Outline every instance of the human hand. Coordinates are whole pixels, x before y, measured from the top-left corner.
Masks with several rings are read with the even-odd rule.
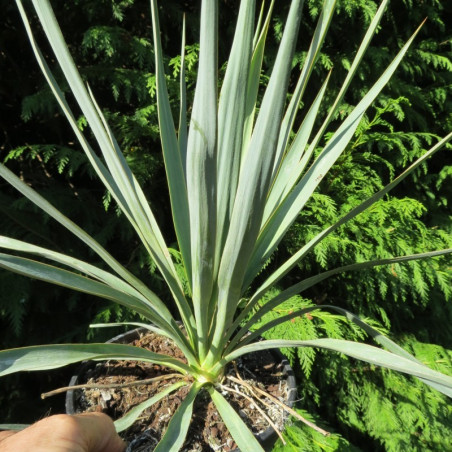
[[[55,415],[44,419],[19,432],[0,432],[0,452],[124,452],[125,445],[116,432],[112,421],[107,415],[100,413],[87,413],[72,416],[68,415]]]

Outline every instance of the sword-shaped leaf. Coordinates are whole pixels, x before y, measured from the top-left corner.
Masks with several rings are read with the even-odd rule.
[[[354,208],[334,224],[324,230],[312,239],[283,264],[271,275],[267,279],[259,288],[252,297],[250,301],[252,305],[259,300],[266,291],[280,280],[284,276],[310,251],[322,240],[341,226],[367,209],[372,205],[379,200],[402,181],[424,162],[438,151],[452,139],[452,132],[442,139],[428,151],[414,162],[396,178],[390,183],[373,195]]]
[[[311,135],[315,120],[317,119],[319,109],[324,96],[331,73],[330,72],[305,117],[295,137],[282,161],[278,172],[276,176],[265,207],[264,218],[264,224],[275,211],[279,205],[293,187],[301,175],[299,171],[299,163],[307,157],[306,146]]]
[[[149,398],[145,401],[134,407],[129,411],[122,417],[114,422],[115,427],[117,432],[121,432],[125,430],[131,426],[140,416],[143,412],[145,410],[165,397],[172,392],[187,384],[186,382],[180,381],[169,386],[154,396]]]
[[[219,293],[217,302],[218,306],[217,323],[213,348],[218,353],[217,342],[222,340],[225,326],[231,321],[239,299],[245,271],[260,229],[266,198],[268,193],[279,131],[287,89],[293,53],[301,17],[302,0],[293,0],[291,4],[282,39],[272,73],[249,144],[249,150],[244,157],[241,165],[238,185],[229,230],[221,260],[218,278]]]
[[[187,98],[185,74],[185,52],[186,30],[186,25],[185,14],[183,20],[182,38],[180,68],[180,101],[179,124],[179,129],[178,140],[181,157],[182,165],[185,173],[186,167],[187,139],[188,128],[187,119]]]
[[[345,340],[335,339],[317,339],[300,341],[292,340],[266,340],[238,348],[226,356],[221,363],[223,365],[247,353],[253,352],[266,349],[289,347],[315,347],[338,352],[371,364],[394,370],[417,377],[427,383],[432,383],[437,390],[452,398],[452,377],[431,369],[418,361],[413,357],[406,357],[407,352],[404,351],[404,355],[391,352],[369,345]]]
[[[255,437],[245,424],[238,414],[220,393],[212,387],[207,389],[208,390],[217,409],[228,430],[241,451],[254,452],[264,452],[264,450]]]
[[[242,152],[240,161],[242,162],[247,151],[252,134],[260,79],[266,39],[268,33],[270,22],[275,0],[272,0],[267,13],[265,21],[261,29],[261,24],[263,16],[265,3],[263,2],[260,14],[256,32],[253,42],[253,53],[250,65],[246,91],[246,98],[245,119],[242,146]]]
[[[184,443],[192,417],[193,407],[194,401],[201,387],[198,383],[194,383],[169,423],[167,429],[162,438],[154,450],[154,452],[178,452]]]
[[[307,86],[309,79],[319,54],[332,18],[336,2],[336,0],[326,0],[324,4],[308,51],[306,57],[301,73],[292,97],[281,124],[281,128],[279,136],[274,167],[273,175],[272,179],[274,180],[278,171],[286,149],[300,103]]]
[[[134,310],[151,320],[160,319],[158,323],[161,324],[164,319],[156,309],[147,301],[141,298],[137,298],[93,279],[53,266],[36,261],[11,255],[0,253],[0,267],[29,277],[65,287],[82,292],[101,297],[110,300]]]
[[[21,431],[22,430],[30,426],[30,424],[0,424],[0,431],[5,430]]]
[[[65,344],[34,346],[0,351],[0,376],[2,376],[21,371],[35,371],[52,369],[87,360],[107,360],[111,359],[122,360],[142,361],[165,365],[184,374],[190,374],[190,367],[177,359],[162,354],[158,354],[142,348],[124,344],[104,343],[94,343],[92,344]]]
[[[403,47],[395,58],[373,86],[339,127],[320,154],[306,173],[265,224],[256,244],[256,248],[251,259],[245,280],[248,285],[264,263],[270,256],[282,238],[323,178],[346,148],[366,110],[372,103],[394,73],[420,29],[420,26]]]
[[[193,322],[190,308],[183,294],[182,287],[161,233],[142,190],[131,172],[119,147],[91,93],[86,89],[68,50],[48,0],[33,2],[46,34],[71,88],[94,133],[111,174],[103,166],[78,130],[70,110],[61,92],[40,53],[33,38],[25,11],[20,0],[16,0],[38,61],[57,98],[90,160],[99,175],[126,214],[169,285],[188,330],[192,331]]]
[[[245,121],[246,107],[247,83],[249,76],[249,68],[251,63],[254,26],[255,0],[241,2],[235,34],[220,95],[218,113],[218,163],[217,226],[217,234],[215,268],[219,265],[221,254],[228,229],[237,187],[240,164]]]
[[[218,8],[218,0],[213,0],[201,3],[201,19],[200,46],[198,75],[188,137],[187,152],[187,183],[190,219],[192,274],[192,291],[193,303],[197,327],[198,343],[200,350],[201,356],[205,356],[207,346],[209,321],[206,314],[209,306],[213,288],[216,231],[217,163],[217,84]]]
[[[183,57],[181,67],[181,103],[179,141],[177,137],[169,100],[165,77],[157,4],[156,0],[151,0],[151,7],[154,44],[158,115],[161,141],[170,196],[173,220],[184,264],[191,285],[191,266],[190,243],[189,213],[185,169],[186,137],[186,114],[184,81],[185,73]],[[185,21],[184,19],[183,46],[184,51],[185,33]]]
[[[343,272],[352,271],[356,271],[377,266],[393,264],[397,264],[410,261],[436,257],[446,255],[452,253],[452,249],[444,249],[434,251],[390,258],[381,259],[351,264],[327,271],[303,280],[287,288],[270,300],[262,307],[247,321],[236,335],[227,348],[230,349],[234,347],[237,342],[241,337],[245,336],[252,326],[267,313],[274,309],[285,301],[295,295],[300,293],[332,276]],[[253,333],[247,337],[247,342],[257,339],[263,331]],[[250,306],[246,305],[246,313],[250,312]],[[283,315],[281,319],[286,318]]]
[[[11,238],[0,236],[0,248],[2,248],[32,254],[62,264],[89,276],[113,288],[143,301],[143,303],[148,305],[159,312],[162,317],[168,321],[172,318],[170,312],[160,299],[149,289],[148,293],[153,295],[149,298],[144,297],[143,294],[118,277],[110,273],[88,263],[64,254],[56,252],[22,241]]]

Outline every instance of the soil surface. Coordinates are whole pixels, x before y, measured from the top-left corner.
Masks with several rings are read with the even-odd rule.
[[[181,380],[181,377],[170,377],[174,370],[150,363],[126,361],[108,361],[96,364],[79,377],[78,384],[101,385],[124,384],[159,377],[163,379],[146,384],[139,384],[131,386],[107,388],[88,388],[75,390],[77,412],[102,411],[117,420],[135,406],[156,394],[169,385]],[[263,351],[243,356],[228,367],[220,391],[241,416],[255,434],[263,433],[270,425],[262,414],[262,410],[281,431],[286,415],[279,405],[259,394],[243,385],[233,381],[229,377],[241,379],[247,384],[261,389],[282,401],[287,400],[287,389],[286,378],[281,363],[275,363],[274,353]],[[236,449],[236,445],[209,397],[207,391],[201,390],[195,401],[192,420],[183,452],[230,451]],[[179,388],[146,410],[132,426],[120,435],[128,442],[145,433],[141,440],[134,440],[133,452],[152,451],[165,430],[173,414],[190,389],[190,385]],[[171,340],[147,331],[131,344],[156,352],[169,355],[184,361],[183,355]],[[139,442],[145,443],[140,447]]]

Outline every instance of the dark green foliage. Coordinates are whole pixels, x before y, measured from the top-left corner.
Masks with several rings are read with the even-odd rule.
[[[322,452],[326,450],[341,452],[360,452],[362,449],[356,447],[340,435],[332,432],[329,436],[324,436],[320,433],[316,431],[299,421],[294,422],[290,419],[289,424],[289,428],[286,429],[283,435],[286,442],[285,447],[280,440],[277,443],[272,452]],[[303,410],[296,411],[307,420],[323,428],[328,428],[328,426],[322,425],[321,419],[313,416],[309,413]]]
[[[325,178],[319,191],[305,208],[285,242],[288,251],[292,252],[396,176],[451,128],[451,43],[445,23],[452,6],[445,2],[429,1],[415,6],[402,1],[391,4],[379,32],[339,113],[340,118],[359,100],[403,42],[427,14],[429,19],[409,54],[383,94],[360,125],[353,143]],[[310,378],[308,383],[299,385],[303,408],[331,426],[363,450],[441,451],[450,449],[452,411],[446,399],[412,380],[391,372],[371,369],[329,353],[289,350],[291,361],[300,364],[300,378]],[[440,365],[446,373],[452,372],[450,349],[429,345],[436,342],[450,348],[452,334],[450,305],[452,276],[450,258],[383,267],[335,277],[302,295],[306,298],[289,300],[287,310],[311,304],[335,304],[376,320],[402,345],[433,367]],[[391,194],[319,244],[311,255],[292,274],[293,280],[353,262],[425,251],[430,249],[451,247],[451,148],[426,164]],[[319,75],[334,66],[332,92],[336,89],[352,59],[353,46],[376,6],[376,2],[345,2],[339,2],[342,20],[332,23],[329,40],[317,66]],[[316,311],[308,318],[301,318],[276,328],[269,336],[302,339],[332,335],[356,340],[356,333],[328,313],[320,315]],[[304,429],[289,430],[301,445],[306,441]],[[320,2],[308,1],[310,14],[316,16]],[[331,450],[342,450],[338,444]],[[348,34],[344,39],[344,23]]]
[[[436,450],[449,450],[451,443],[450,422],[452,418],[452,410],[448,401],[436,392],[422,387],[420,383],[395,373],[359,364],[355,362],[345,365],[343,358],[327,356],[328,367],[325,371],[318,389],[320,393],[327,391],[330,386],[334,386],[334,392],[330,392],[330,397],[324,401],[323,410],[333,414],[341,423],[345,438],[362,445],[363,450],[381,449],[377,447],[378,442],[384,450],[391,451],[406,450],[413,451]],[[398,338],[407,350],[414,352],[423,362],[434,368],[450,372],[451,352],[440,347],[420,343],[412,337]],[[365,446],[357,432],[366,433],[377,440],[372,447]]]
[[[452,40],[447,24],[452,16],[452,2],[393,0],[335,120],[339,121],[355,105],[426,16],[428,20],[392,81],[361,123],[353,142],[326,178],[272,259],[280,262],[326,226],[332,224],[346,212],[394,178],[452,127]],[[91,170],[65,122],[32,57],[13,2],[0,0],[4,13],[0,37],[3,51],[0,61],[2,97],[0,159],[106,247],[119,260],[165,298],[156,269]],[[400,451],[442,451],[450,449],[452,412],[444,397],[406,377],[357,364],[338,355],[308,349],[286,350],[299,375],[300,413],[335,434],[326,438],[297,422],[286,430],[287,447],[277,445],[275,450]],[[143,186],[168,243],[174,243],[167,192],[158,136],[153,55],[148,2],[132,0],[79,0],[53,3],[72,54],[100,104],[135,174]],[[450,346],[452,335],[452,263],[445,258],[339,275],[286,302],[267,316],[272,318],[307,305],[334,304],[352,310],[393,337],[424,362],[449,374],[452,370]],[[452,247],[450,195],[452,191],[452,161],[450,149],[437,155],[383,200],[327,238],[290,276],[289,283],[328,269],[358,261]],[[0,271],[0,338],[3,347],[49,342],[92,339],[101,340],[112,332],[88,331],[88,323],[131,319],[130,314],[119,307]],[[360,41],[380,2],[371,0],[340,0],[304,104],[308,105],[329,70],[333,68],[327,98],[334,99]],[[0,181],[0,233],[42,245],[102,265],[84,246]],[[169,88],[177,123],[182,13],[187,11],[187,82],[189,94],[194,85],[198,50],[198,2],[168,0],[160,4]],[[284,339],[327,337],[367,340],[363,332],[330,312],[319,310],[281,326],[268,333]],[[304,20],[293,65],[299,67],[303,63],[322,0],[306,0]],[[220,65],[224,68],[239,1],[223,0],[221,22]],[[270,70],[289,2],[276,2],[263,76],[263,84]],[[0,418],[18,421],[16,408],[21,395],[17,381],[5,380],[0,398]],[[43,48],[52,64],[50,52],[40,35]],[[85,128],[84,117],[79,117],[80,128]]]

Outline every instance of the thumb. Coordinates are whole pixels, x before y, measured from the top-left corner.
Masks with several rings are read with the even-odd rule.
[[[125,444],[121,439],[116,432],[113,422],[110,417],[102,413],[86,413],[73,416],[79,424],[81,437],[80,439],[85,448],[86,452],[123,452],[125,448]]]

